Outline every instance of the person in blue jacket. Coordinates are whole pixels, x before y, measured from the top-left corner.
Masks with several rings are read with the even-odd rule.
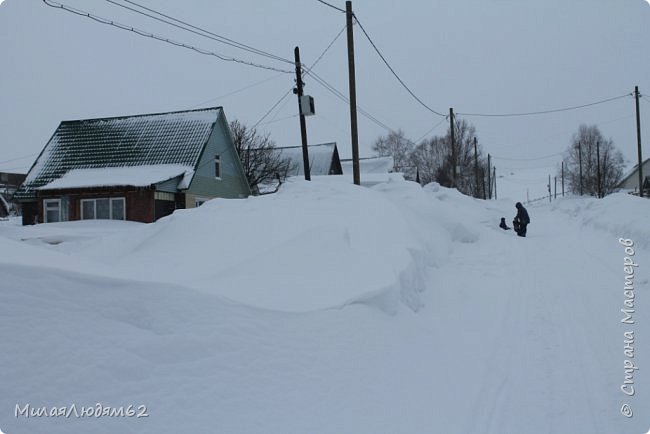
[[[527,225],[531,222],[527,211],[520,202],[516,203],[517,214],[513,221],[513,225],[514,229],[518,236],[522,237],[526,236],[527,229]]]

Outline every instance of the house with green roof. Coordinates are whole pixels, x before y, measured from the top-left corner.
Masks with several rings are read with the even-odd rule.
[[[22,204],[23,224],[29,224],[88,219],[108,219],[152,222],[171,213],[176,209],[193,208],[212,198],[243,198],[249,196],[251,192],[232,139],[228,124],[221,106],[203,109],[108,118],[62,121],[30,169],[25,180],[13,197]]]

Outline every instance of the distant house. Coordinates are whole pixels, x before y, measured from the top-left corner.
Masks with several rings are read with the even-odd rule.
[[[341,175],[343,172],[336,143],[332,142],[323,144],[309,145],[308,150],[310,173],[311,176],[327,175]],[[287,175],[288,177],[293,176],[304,177],[304,164],[303,159],[302,146],[294,146],[290,147],[281,147],[275,148],[278,152],[279,158],[287,161],[289,169]],[[262,194],[271,193],[278,190],[279,184],[284,180],[273,180],[258,186],[258,193]],[[252,152],[256,151],[253,148]]]
[[[638,191],[639,178],[638,163],[620,182],[617,187],[620,189]],[[650,190],[650,158],[643,161],[642,166],[642,173],[644,180],[643,182],[644,196],[646,191]]]
[[[14,194],[25,179],[26,175],[23,174],[0,172],[0,217],[5,217],[12,212],[19,212],[18,205],[14,200]]]
[[[196,110],[61,122],[30,170],[24,182],[14,195],[23,205],[23,224],[88,219],[109,219],[151,222],[170,214],[176,209],[195,207],[212,198],[240,198],[250,195],[250,189],[234,146],[226,118],[221,107]]]
[[[394,160],[392,156],[381,156],[379,157],[368,157],[359,159],[360,177],[361,185],[369,187],[380,183],[389,181],[391,179],[400,180],[404,180],[404,175],[401,173],[393,173],[394,164]],[[345,159],[341,161],[344,174],[353,176],[353,166],[352,159]]]
[[[367,157],[359,159],[360,173],[367,174],[385,174],[393,172],[394,160],[392,156],[379,156],[377,157]],[[342,159],[341,162],[344,174],[352,174],[353,170],[352,159]]]
[[[339,175],[343,174],[341,163],[336,143],[323,143],[325,144],[308,145],[310,175],[314,176],[323,175]],[[294,146],[292,147],[283,147],[277,148],[280,152],[281,158],[286,159],[290,161],[290,170],[287,176],[304,176],[304,167],[302,151],[302,146]]]

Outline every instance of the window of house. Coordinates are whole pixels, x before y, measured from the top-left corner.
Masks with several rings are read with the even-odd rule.
[[[221,170],[220,155],[218,154],[216,155],[215,156],[215,176],[217,179],[221,179]]]
[[[99,198],[95,199],[81,199],[81,219],[102,219],[125,220],[125,198]]]
[[[45,223],[56,222],[61,222],[61,199],[47,199],[43,201],[44,219]]]

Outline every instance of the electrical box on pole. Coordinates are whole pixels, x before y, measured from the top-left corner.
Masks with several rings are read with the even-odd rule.
[[[311,116],[315,114],[314,98],[312,96],[308,95],[304,95],[300,97],[300,104],[301,114],[304,116]]]

